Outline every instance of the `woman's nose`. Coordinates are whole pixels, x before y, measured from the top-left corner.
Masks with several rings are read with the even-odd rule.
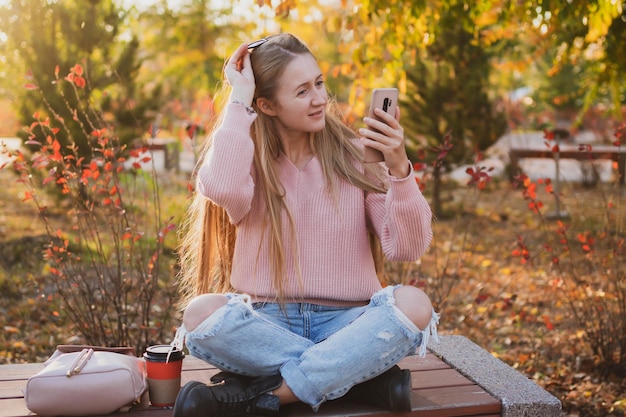
[[[314,92],[312,99],[312,103],[316,105],[326,104],[328,97],[328,96],[325,89],[321,89],[317,90],[317,88]]]

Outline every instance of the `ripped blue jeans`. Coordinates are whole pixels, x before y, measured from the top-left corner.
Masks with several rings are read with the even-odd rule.
[[[430,335],[437,338],[436,327],[439,317],[434,311],[429,326],[421,331],[396,307],[393,292],[396,287],[389,286],[373,295],[368,305],[360,307],[333,307],[302,303],[286,304],[283,310],[275,303],[251,303],[247,295],[227,294],[230,302],[216,311],[190,333],[181,327],[173,343],[182,344],[180,339],[184,336],[190,353],[222,370],[253,376],[266,376],[279,373],[295,395],[316,410],[323,402],[341,397],[354,385],[370,379],[386,371],[407,355],[413,355],[420,346],[419,355],[424,356]]]

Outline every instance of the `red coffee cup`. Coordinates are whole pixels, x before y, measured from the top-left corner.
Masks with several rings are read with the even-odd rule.
[[[153,406],[162,407],[174,405],[176,397],[180,389],[181,383],[181,378],[182,364],[184,357],[184,352],[178,350],[174,347],[170,345],[155,345],[147,348],[143,356],[146,362],[150,402]]]

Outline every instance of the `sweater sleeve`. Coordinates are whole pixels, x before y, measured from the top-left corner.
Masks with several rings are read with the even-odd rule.
[[[432,214],[430,206],[420,190],[411,167],[409,175],[405,178],[399,179],[389,175],[389,188],[387,193],[368,193],[366,197],[366,209],[369,220],[380,240],[384,254],[390,261],[415,261],[427,251],[432,239]]]
[[[244,106],[232,103],[227,106],[223,121],[213,134],[211,146],[206,156],[198,170],[197,179],[197,189],[203,195],[226,210],[232,223],[236,224],[249,212],[254,192],[254,183],[252,171],[254,152],[254,146],[250,133],[252,122],[256,119],[256,114],[248,114]]]

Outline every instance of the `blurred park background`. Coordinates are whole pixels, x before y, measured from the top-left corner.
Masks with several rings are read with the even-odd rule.
[[[441,332],[467,336],[562,399],[565,416],[623,416],[626,409],[626,221],[624,177],[626,93],[626,4],[619,0],[411,0],[141,0],[0,0],[0,328],[0,364],[44,360],[59,343],[128,344],[140,349],[151,343],[169,343],[181,317],[176,305],[176,247],[199,150],[222,102],[217,96],[224,61],[238,45],[280,32],[291,32],[303,40],[318,59],[328,86],[350,123],[358,128],[373,87],[397,86],[401,93],[402,120],[417,180],[436,212],[435,241],[422,261],[388,266],[388,280],[424,287],[442,313]],[[552,158],[525,158],[511,165],[511,149],[547,151]],[[576,158],[553,158],[564,148],[581,153]],[[596,160],[594,149],[606,153]]]

